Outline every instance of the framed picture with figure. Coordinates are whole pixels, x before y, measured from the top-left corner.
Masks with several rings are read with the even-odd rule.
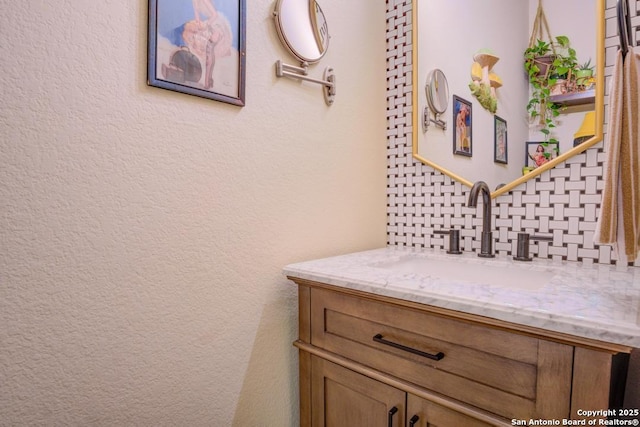
[[[453,95],[453,119],[454,123],[453,134],[453,153],[459,155],[470,157],[472,156],[472,104],[460,97]]]
[[[147,85],[241,106],[245,106],[246,20],[246,0],[229,0],[224,2],[209,0],[149,0]]]
[[[559,142],[551,142],[527,141],[526,160],[525,165],[530,168],[536,168],[546,163],[555,158],[559,155]]]
[[[507,138],[507,122],[499,116],[494,115],[494,162],[498,163],[507,164],[508,162],[508,154],[507,147],[508,149]]]

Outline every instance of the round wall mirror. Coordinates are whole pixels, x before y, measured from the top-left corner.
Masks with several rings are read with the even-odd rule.
[[[328,29],[325,17],[321,9],[315,0],[277,0],[274,12],[277,32],[285,47],[297,58],[302,62],[313,63],[318,62],[324,55],[328,49],[329,41]]]
[[[445,74],[439,69],[435,69],[430,71],[427,77],[426,88],[425,86],[427,101],[429,106],[437,116],[438,115],[442,114],[447,110],[449,94],[448,84]]]

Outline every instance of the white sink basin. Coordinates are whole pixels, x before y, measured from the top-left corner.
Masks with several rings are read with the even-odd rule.
[[[451,259],[433,258],[406,256],[397,260],[375,264],[371,267],[387,269],[400,274],[413,274],[449,282],[463,282],[472,284],[487,285],[494,287],[532,291],[540,289],[546,285],[554,275],[554,273],[533,267],[531,264],[515,265],[499,261],[492,265],[490,260],[483,263],[476,260],[464,259],[455,260]]]

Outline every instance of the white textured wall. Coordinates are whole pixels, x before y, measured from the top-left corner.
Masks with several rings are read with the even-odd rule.
[[[319,86],[274,77],[274,61],[294,62],[280,46],[272,23],[272,0],[247,0],[247,105],[243,108],[146,86],[146,0],[54,2],[34,0],[26,2],[0,1],[0,137],[0,425],[85,425],[284,426],[297,424],[297,355],[290,342],[297,336],[296,291],[280,274],[283,264],[385,245],[385,128],[385,3],[362,0],[321,2],[333,40],[326,58],[310,72],[318,77],[327,64],[336,69],[338,85],[335,105],[326,107]]]

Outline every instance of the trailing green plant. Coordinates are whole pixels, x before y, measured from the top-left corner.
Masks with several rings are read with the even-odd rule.
[[[551,68],[553,72],[559,76],[569,76],[576,71],[578,67],[578,63],[575,49],[570,46],[570,39],[566,36],[557,36],[555,46],[555,57]]]
[[[544,136],[544,142],[558,142],[558,140],[550,135],[556,126],[556,119],[559,115],[562,107],[558,104],[548,101],[550,94],[550,87],[534,87],[532,93],[532,97],[527,105],[527,110],[529,113],[531,118],[539,120],[540,127],[540,131]]]
[[[553,43],[539,39],[524,51],[524,65],[531,87],[531,96],[527,105],[527,111],[531,119],[539,121],[540,131],[544,136],[546,142],[558,142],[551,134],[556,125],[556,119],[563,107],[551,101],[551,89],[560,79],[571,78],[578,66],[576,52],[570,45],[570,39],[566,36],[558,36]]]
[[[546,77],[548,70],[540,68],[544,65],[549,65],[553,60],[553,53],[551,43],[538,39],[535,44],[529,47],[524,51],[525,69],[527,72],[530,80],[534,78],[539,78],[540,74]],[[544,61],[545,56],[546,57],[550,58],[549,61]]]

